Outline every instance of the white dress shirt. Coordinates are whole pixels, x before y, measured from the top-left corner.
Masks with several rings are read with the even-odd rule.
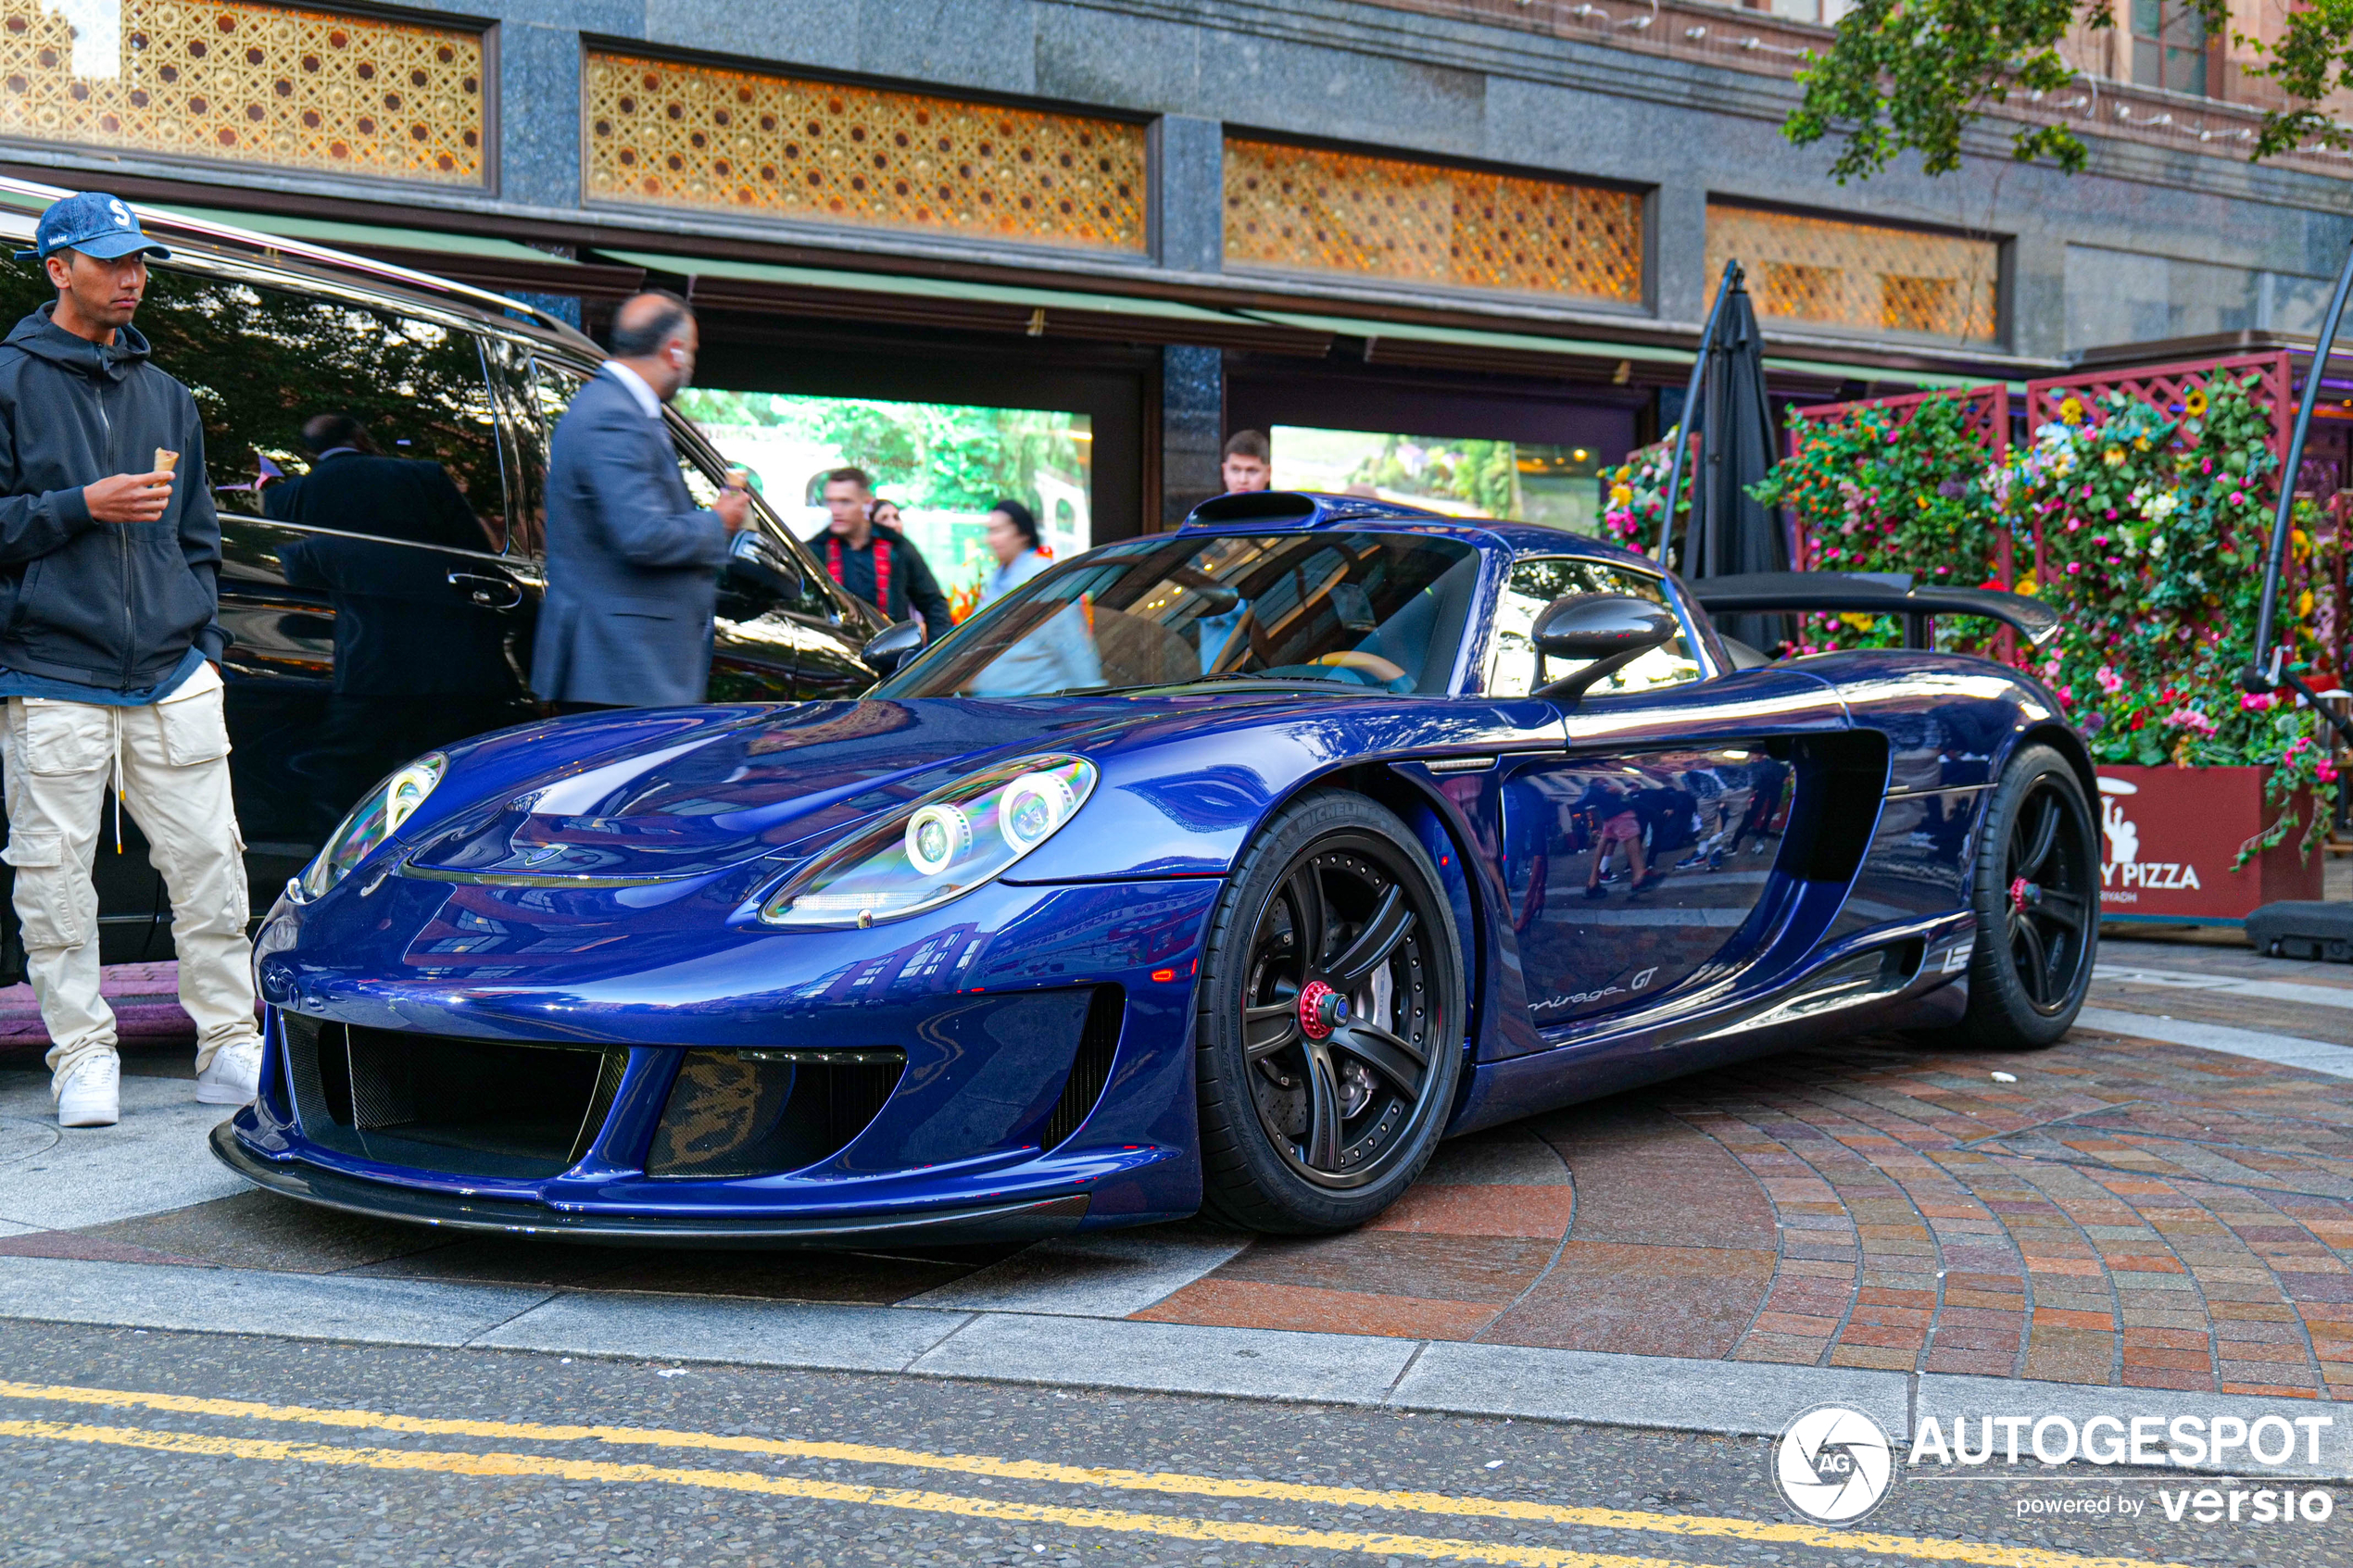
[[[661,400],[649,385],[637,372],[620,361],[608,359],[600,368],[613,374],[629,391],[648,419],[660,420],[661,415]]]

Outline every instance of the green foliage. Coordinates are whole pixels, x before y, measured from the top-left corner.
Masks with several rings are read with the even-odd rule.
[[[2077,0],[1863,0],[1837,24],[1837,37],[1828,54],[1810,53],[1796,75],[1805,97],[1784,124],[1784,133],[1794,144],[1810,144],[1843,128],[1846,139],[1831,174],[1840,182],[1874,174],[1907,148],[1920,153],[1924,172],[1940,175],[1959,166],[1962,134],[1989,103],[2064,87],[2073,76],[2056,48],[2075,14]],[[2087,157],[2081,142],[2062,126],[2025,126],[2013,135],[2013,157],[2022,161],[2047,157],[2072,173]],[[2094,25],[2108,25],[2104,7]]]
[[[1749,492],[1761,502],[1784,508],[1816,542],[1819,569],[1909,573],[1925,585],[1987,585],[1994,571],[2001,522],[1986,494],[1990,455],[1970,425],[1969,399],[1959,394],[1925,400],[1900,427],[1892,410],[1872,408],[1841,420],[1816,422],[1799,416],[1790,422],[1795,452]],[[1807,618],[1801,633],[1802,648],[1899,646],[1903,628],[1894,618],[1856,616]],[[1983,645],[1989,631],[1980,622],[1941,621],[1939,639],[1972,651]]]
[[[1795,76],[1805,95],[1782,127],[1789,141],[1805,146],[1835,135],[1843,139],[1831,174],[1839,183],[1874,174],[1908,150],[1919,154],[1923,172],[1935,176],[1959,167],[1964,132],[1992,107],[2065,88],[2075,76],[2057,49],[2072,24],[2101,30],[2115,25],[2109,0],[1864,0],[1837,23],[1837,35],[1828,52],[1809,52]],[[2267,114],[2250,157],[2257,159],[2309,145],[2353,146],[2353,137],[2317,106],[2330,92],[2353,85],[2353,0],[2305,0],[2285,12],[2285,33],[2273,44],[2232,31],[2228,0],[2185,0],[2211,38],[2229,37],[2260,62],[2244,68],[2248,74],[2271,79],[2291,102]],[[2088,149],[2067,124],[2017,126],[2011,136],[2011,157],[2022,162],[2045,157],[2070,174],[2085,166]]]
[[[2308,789],[2320,803],[2303,834],[2308,854],[2325,835],[2337,784],[2319,716],[2270,696],[2243,697],[2235,677],[2250,661],[2279,464],[2265,445],[2275,411],[2255,396],[2259,377],[2220,377],[2164,409],[2114,393],[2094,400],[2064,399],[2061,414],[2010,467],[1995,495],[2027,550],[2039,524],[2045,561],[2041,582],[2023,584],[2062,614],[2062,632],[2033,666],[2085,735],[2098,761],[2155,766],[2271,765],[2271,797],[2282,813],[2242,850],[2241,860],[2283,840],[2300,821],[2293,802]],[[2280,632],[2300,667],[2322,658],[2314,596],[2303,586],[2339,543],[2316,537],[2317,512],[2306,506],[2295,534]]]

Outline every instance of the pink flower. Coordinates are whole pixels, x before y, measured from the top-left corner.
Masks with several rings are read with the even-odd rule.
[[[2277,706],[2279,698],[2275,693],[2243,693],[2240,697],[2240,704],[2244,711],[2263,711]]]
[[[2334,783],[2337,777],[2338,771],[2333,760],[2324,758],[2315,765],[2315,776],[2321,783]]]
[[[2213,462],[2210,457],[2203,460],[2200,470],[2202,475],[2210,475],[2213,470]]]
[[[2233,505],[2244,505],[2246,499],[2245,491],[2233,491],[2231,498]]]
[[[2184,727],[2209,737],[2217,732],[2217,726],[2200,711],[2183,705],[2166,716],[2165,723]]]
[[[2123,680],[2110,666],[2103,664],[2095,673],[2095,680],[2103,692],[2112,695],[2121,689],[2124,684]]]

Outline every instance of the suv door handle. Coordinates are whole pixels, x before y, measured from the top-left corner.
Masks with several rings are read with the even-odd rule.
[[[475,605],[496,610],[512,609],[522,602],[522,590],[511,581],[502,577],[457,571],[450,571],[447,580],[453,586],[465,591]]]

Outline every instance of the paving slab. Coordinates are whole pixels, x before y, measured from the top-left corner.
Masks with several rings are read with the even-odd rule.
[[[149,1328],[430,1346],[459,1347],[546,1299],[547,1292],[350,1278],[322,1278],[241,1270],[19,1257],[0,1257],[0,1317]]]
[[[909,1371],[935,1375],[1165,1392],[1272,1398],[1315,1402],[1374,1404],[1384,1400],[1420,1347],[1414,1340],[1013,1314],[979,1314],[963,1329],[911,1363]]]
[[[1155,1304],[1242,1252],[1253,1237],[1198,1223],[1042,1241],[951,1283],[909,1298],[906,1304],[925,1307],[1122,1319]]]
[[[125,1073],[120,1084],[121,1122],[110,1128],[57,1129],[45,1071],[0,1073],[0,1219],[44,1228],[63,1229],[90,1225],[198,1204],[247,1190],[248,1185],[220,1164],[206,1143],[211,1129],[230,1114],[228,1108],[198,1104],[190,1080]]]
[[[1777,1436],[1804,1410],[1819,1403],[1843,1404],[1874,1417],[1891,1436],[1906,1431],[1910,1379],[1897,1373],[1787,1366],[1471,1344],[1432,1344],[1420,1355],[1389,1399],[1405,1408],[1452,1412],[1501,1413],[1545,1420],[1753,1436]]]
[[[688,1298],[618,1293],[566,1294],[532,1307],[471,1341],[477,1346],[601,1356],[849,1371],[900,1371],[970,1321],[967,1314],[896,1309]]]

